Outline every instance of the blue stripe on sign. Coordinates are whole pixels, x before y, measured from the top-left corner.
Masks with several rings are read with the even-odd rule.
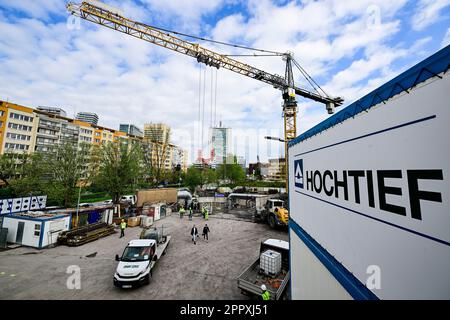
[[[336,143],[325,146],[301,153],[295,155],[295,158],[296,157],[310,153],[328,148],[342,144],[361,139],[371,136],[387,132],[393,130],[397,129],[411,125],[426,121],[436,118],[436,115],[431,115],[433,116],[430,116],[412,121],[398,125],[388,128],[377,131],[367,134],[346,140],[341,141]]]
[[[445,245],[450,246],[450,242],[445,241],[423,233],[418,232],[414,230],[406,228],[384,220],[380,219],[374,217],[357,211],[322,199],[316,197],[296,190],[294,191],[298,193],[312,198],[326,203],[340,208],[345,210],[365,217],[374,220],[388,225],[408,232],[428,239]]]
[[[355,300],[380,300],[377,296],[362,283],[324,248],[316,241],[303,229],[294,221],[291,219],[289,223],[289,228],[292,229],[295,233],[335,278]],[[293,270],[291,268],[291,275]],[[292,289],[292,282],[291,287]]]

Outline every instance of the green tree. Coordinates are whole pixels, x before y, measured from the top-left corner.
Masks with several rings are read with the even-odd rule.
[[[11,153],[6,153],[2,155],[0,155],[0,180],[2,180],[6,186],[8,186],[10,182],[11,178],[12,180],[16,174],[17,168],[16,170],[17,157],[15,154]]]
[[[60,199],[60,204],[67,207],[76,204],[76,188],[78,183],[82,183],[83,180],[88,182],[89,176],[89,170],[87,169],[90,162],[91,152],[91,146],[87,144],[83,144],[79,145],[70,143],[63,143],[57,147],[50,153],[45,156],[49,169],[49,180],[48,187],[46,188],[49,198],[54,199]]]
[[[218,176],[216,170],[210,168],[206,168],[202,170],[202,183],[211,183],[209,184],[217,183],[218,179]]]
[[[44,154],[38,153],[32,153],[34,154],[23,156],[20,165],[20,172],[18,176],[11,181],[11,188],[13,189],[15,196],[19,197],[33,195],[39,195],[46,194],[46,192],[50,170],[50,166],[48,160]]]
[[[202,184],[202,171],[197,168],[193,166],[192,166],[187,169],[186,175],[184,180],[184,184],[189,187],[192,191],[198,186]]]
[[[217,174],[218,177],[224,179],[228,179],[233,183],[239,182],[245,180],[245,174],[244,169],[237,163],[237,159],[238,158],[234,157],[233,163],[231,163],[221,164],[218,169]]]
[[[99,171],[97,182],[104,186],[105,190],[109,193],[114,203],[118,203],[121,197],[127,189],[136,185],[142,172],[141,163],[142,165],[142,152],[140,147],[136,144],[129,146],[125,144],[115,143],[108,143],[101,148],[101,153]]]

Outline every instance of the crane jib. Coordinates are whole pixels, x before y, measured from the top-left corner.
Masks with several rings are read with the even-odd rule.
[[[197,44],[189,42],[144,24],[125,18],[120,10],[113,10],[101,5],[100,1],[84,1],[80,4],[69,3],[67,6],[68,11],[77,16],[86,20],[121,32],[152,43],[187,55],[196,58],[198,62],[213,67],[226,69],[269,84],[282,91],[286,91],[290,88],[294,89],[296,94],[325,104],[334,107],[342,104],[342,99],[338,98],[334,99],[317,94],[288,84],[288,82],[285,78],[278,75],[269,73],[239,61],[204,48]]]

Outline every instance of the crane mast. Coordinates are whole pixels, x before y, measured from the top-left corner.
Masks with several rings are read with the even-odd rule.
[[[212,67],[227,69],[234,72],[266,83],[271,85],[275,88],[281,90],[284,102],[283,107],[285,141],[286,169],[287,176],[287,143],[296,136],[296,120],[297,108],[296,95],[298,95],[325,104],[329,114],[333,113],[335,107],[342,105],[343,99],[338,97],[333,98],[300,88],[295,86],[292,70],[292,53],[283,54],[283,58],[286,62],[285,77],[276,74],[272,74],[239,61],[222,54],[220,54],[196,44],[179,38],[148,25],[124,17],[121,12],[99,2],[94,0],[87,0],[80,3],[68,3],[67,10],[73,15],[94,23],[129,35],[171,50],[196,58],[199,63],[203,63]]]

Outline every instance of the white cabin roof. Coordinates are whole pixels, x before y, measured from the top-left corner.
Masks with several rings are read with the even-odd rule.
[[[266,239],[268,240],[264,241],[264,244],[280,248],[287,250],[289,250],[289,243],[285,241],[277,239]]]

